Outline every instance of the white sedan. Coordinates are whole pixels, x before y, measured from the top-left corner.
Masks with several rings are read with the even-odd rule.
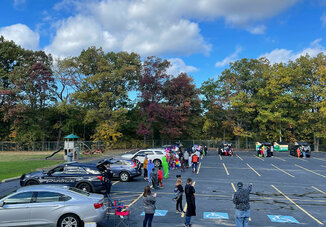
[[[151,150],[147,149],[149,150],[141,150],[134,152],[124,154],[120,157],[130,159],[134,159],[138,160],[141,164],[143,164],[145,157],[145,155],[147,155],[149,160],[152,160],[154,164],[156,167],[161,165],[162,163],[162,157],[165,156],[165,152],[161,150]]]

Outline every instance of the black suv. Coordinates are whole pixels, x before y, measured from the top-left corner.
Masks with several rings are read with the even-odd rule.
[[[67,185],[81,189],[90,192],[101,192],[105,191],[104,185],[101,181],[102,177],[100,172],[95,163],[85,163],[72,162],[59,165],[53,168],[48,171],[44,171],[34,172],[22,175],[20,179],[20,185],[23,186],[41,184],[62,184]]]

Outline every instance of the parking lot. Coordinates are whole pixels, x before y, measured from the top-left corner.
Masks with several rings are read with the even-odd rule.
[[[231,199],[238,181],[242,181],[246,187],[249,183],[253,183],[253,188],[251,196],[251,215],[250,226],[287,226],[291,223],[302,226],[318,226],[326,223],[326,153],[313,153],[311,158],[301,159],[290,156],[288,152],[284,153],[275,153],[275,157],[267,158],[259,158],[255,156],[255,152],[238,152],[232,157],[219,156],[215,151],[211,150],[201,161],[198,174],[193,174],[189,168],[181,175],[184,183],[188,177],[192,177],[195,183],[196,195],[197,216],[192,218],[193,226],[234,226],[234,206]],[[180,170],[172,170],[168,179],[164,181],[164,189],[157,190],[157,213],[153,221],[153,226],[183,226],[184,220],[183,215],[175,212],[175,202],[172,201],[174,185],[176,181],[176,175],[180,174]],[[146,182],[139,177],[130,182],[124,183],[116,181],[113,186],[112,199],[122,199],[124,205],[130,205],[130,226],[140,226],[143,219],[141,215],[143,208],[141,196]],[[107,222],[113,224],[113,214]],[[185,197],[183,203],[185,206]]]
[[[234,206],[231,199],[238,181],[243,181],[245,188],[249,183],[253,183],[253,189],[251,195],[251,213],[250,226],[287,226],[291,225],[310,226],[320,226],[326,222],[326,153],[313,152],[311,158],[298,158],[290,156],[288,152],[276,153],[270,158],[260,158],[256,156],[254,151],[248,152],[236,152],[234,156],[219,156],[213,148],[201,161],[197,174],[192,173],[188,167],[183,173],[179,170],[171,170],[168,179],[164,179],[164,188],[156,191],[157,195],[157,212],[153,221],[153,226],[183,226],[185,215],[175,212],[175,203],[172,199],[174,194],[173,190],[176,182],[176,175],[181,174],[184,186],[188,176],[193,179],[196,191],[197,216],[192,218],[193,226],[234,226]],[[145,186],[149,184],[141,177],[137,177],[129,182],[113,181],[111,199],[120,199],[124,205],[129,205],[131,226],[141,226],[143,218],[142,214],[143,210],[142,195]],[[18,180],[0,184],[0,194],[5,194],[19,187]],[[107,219],[98,226],[113,226],[114,215],[112,209]],[[185,197],[183,197],[183,206],[185,206]]]

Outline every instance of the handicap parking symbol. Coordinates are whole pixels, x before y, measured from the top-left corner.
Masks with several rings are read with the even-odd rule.
[[[267,215],[270,219],[272,222],[287,223],[299,223],[294,217],[290,216],[274,215]]]
[[[203,217],[205,219],[229,219],[228,213],[212,212],[204,212]]]
[[[154,216],[166,216],[166,215],[168,211],[169,210],[155,210]],[[141,216],[145,216],[145,213],[143,212],[142,211]]]

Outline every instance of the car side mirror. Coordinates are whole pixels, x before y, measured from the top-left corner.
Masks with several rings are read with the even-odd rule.
[[[51,171],[48,171],[47,174],[49,176],[51,176],[52,175]]]
[[[2,201],[0,201],[0,207],[3,207],[5,203]]]

